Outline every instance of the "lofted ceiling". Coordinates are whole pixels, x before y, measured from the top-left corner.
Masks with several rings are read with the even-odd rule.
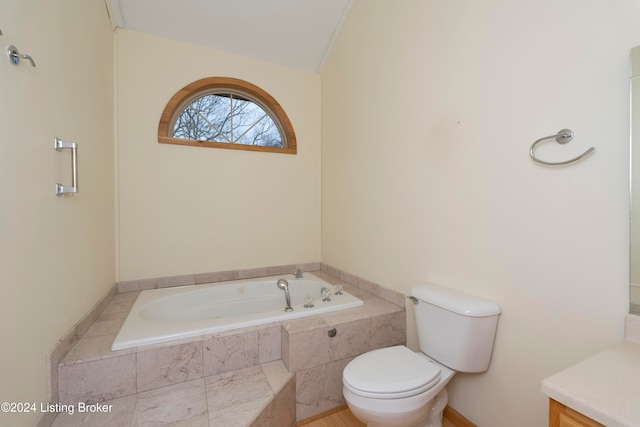
[[[123,0],[106,0],[113,26],[135,30],[183,42],[204,46],[295,68],[317,72],[321,70],[335,40],[350,9],[353,0]]]

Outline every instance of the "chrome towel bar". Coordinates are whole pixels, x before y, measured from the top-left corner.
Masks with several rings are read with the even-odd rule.
[[[536,157],[534,153],[534,149],[536,145],[543,141],[551,139],[555,139],[557,143],[561,144],[565,144],[569,142],[573,139],[574,134],[572,130],[568,129],[561,129],[557,134],[549,136],[544,137],[537,140],[531,145],[529,152],[531,158],[535,161],[542,164],[555,166],[556,165],[563,165],[575,162],[585,157],[595,150],[593,146],[580,155],[571,159],[565,161],[557,162],[550,162],[541,160]]]
[[[70,149],[71,151],[72,182],[70,187],[66,187],[59,183],[56,183],[56,195],[61,196],[64,194],[71,194],[79,192],[78,184],[77,163],[77,144],[72,142],[66,142],[59,139],[55,137],[54,143],[54,147],[56,151],[60,151],[64,149]]]

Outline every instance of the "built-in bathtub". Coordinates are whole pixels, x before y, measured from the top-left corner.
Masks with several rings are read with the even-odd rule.
[[[335,295],[334,286],[309,273],[305,273],[304,279],[296,279],[289,275],[188,286],[160,289],[146,290],[141,292],[112,345],[112,350],[119,350],[209,334],[346,309],[363,305],[363,301],[346,292],[341,295]],[[286,304],[284,292],[278,288],[276,282],[283,277],[288,281],[293,311],[285,311]],[[331,291],[331,301],[323,301],[320,291],[324,287]],[[310,296],[313,300],[313,307],[305,307],[309,303]]]

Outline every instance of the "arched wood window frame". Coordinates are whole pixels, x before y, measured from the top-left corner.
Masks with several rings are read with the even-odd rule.
[[[288,154],[297,154],[296,138],[293,127],[282,107],[272,96],[258,86],[243,80],[225,77],[207,77],[191,83],[181,89],[170,99],[161,115],[158,130],[158,143],[203,147],[231,149],[264,152],[274,152]],[[225,93],[225,89],[233,93],[239,93],[263,108],[275,122],[279,129],[281,136],[284,140],[284,147],[274,147],[206,141],[176,138],[172,137],[173,123],[176,118],[188,104],[200,96],[213,92]]]

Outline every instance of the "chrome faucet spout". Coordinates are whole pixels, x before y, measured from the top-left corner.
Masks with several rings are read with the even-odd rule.
[[[303,271],[302,273],[301,269],[297,269],[295,273],[294,274],[295,278],[298,279],[302,279],[303,277]]]
[[[287,312],[293,311],[293,309],[291,305],[291,301],[288,281],[285,279],[279,279],[277,282],[277,286],[278,288],[283,290],[285,294],[286,306],[287,307],[283,310]]]

